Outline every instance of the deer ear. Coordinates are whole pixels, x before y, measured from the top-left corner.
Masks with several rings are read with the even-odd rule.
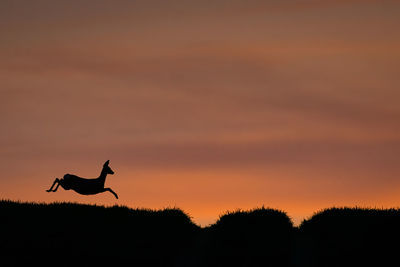
[[[109,160],[107,160],[104,164],[104,166],[108,166],[109,162]]]

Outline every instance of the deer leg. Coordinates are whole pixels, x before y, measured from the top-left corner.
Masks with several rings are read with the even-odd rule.
[[[56,187],[53,191],[54,192],[56,192],[57,191],[59,186],[60,186],[60,180],[58,180],[58,183]]]
[[[59,182],[59,180],[60,179],[56,178],[53,183],[51,187],[49,187],[51,188],[45,191],[50,192],[52,192],[52,190],[55,185],[55,184]]]
[[[118,195],[110,188],[105,188],[104,187],[103,192],[108,191],[112,193],[115,197],[117,199],[118,199]]]

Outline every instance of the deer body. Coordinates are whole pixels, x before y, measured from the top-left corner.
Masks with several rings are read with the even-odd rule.
[[[111,192],[118,200],[117,194],[110,188],[104,188],[105,181],[107,174],[115,174],[108,165],[109,161],[104,164],[100,175],[98,178],[90,179],[82,178],[78,176],[70,174],[65,174],[63,178],[61,179],[56,178],[51,187],[47,192],[56,192],[60,185],[65,190],[69,190],[71,189],[80,194],[85,195],[91,195],[101,193],[107,191]],[[53,188],[57,184],[54,190]]]

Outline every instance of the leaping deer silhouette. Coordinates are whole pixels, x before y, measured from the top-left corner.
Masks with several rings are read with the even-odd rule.
[[[48,192],[56,192],[60,185],[65,190],[69,190],[71,189],[80,194],[87,195],[91,195],[101,193],[107,191],[111,192],[118,200],[118,195],[110,188],[104,188],[105,181],[107,174],[115,174],[109,166],[109,159],[104,164],[101,172],[99,178],[90,179],[82,178],[75,175],[69,174],[65,174],[62,179],[56,178],[49,190],[45,190]],[[57,184],[57,185],[53,191],[53,187]]]

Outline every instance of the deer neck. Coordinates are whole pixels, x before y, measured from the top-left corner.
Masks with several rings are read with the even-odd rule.
[[[103,168],[101,172],[99,177],[98,178],[98,179],[103,181],[104,182],[106,178],[107,174],[106,170]]]

